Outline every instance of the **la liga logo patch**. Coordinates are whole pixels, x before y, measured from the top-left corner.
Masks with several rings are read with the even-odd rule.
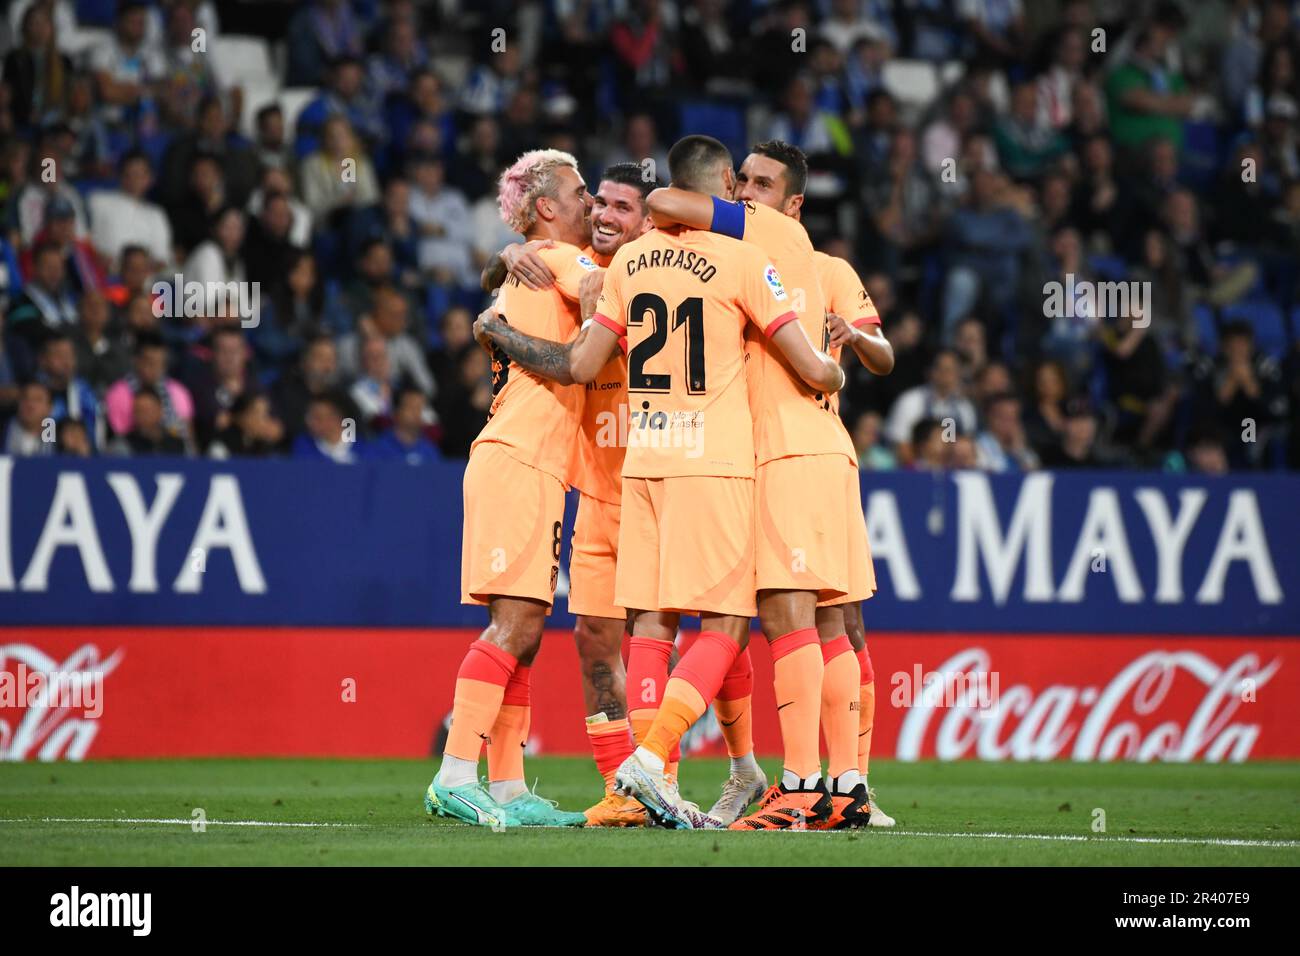
[[[594,271],[599,267],[590,258],[585,255],[579,255],[577,258],[577,262],[581,267],[587,271]]]
[[[764,278],[775,298],[779,301],[784,301],[787,296],[781,279],[775,267],[769,264],[765,270]]]

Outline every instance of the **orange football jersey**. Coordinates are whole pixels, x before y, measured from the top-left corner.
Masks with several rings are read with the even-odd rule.
[[[817,251],[814,258],[825,300],[827,312],[836,314],[858,329],[882,323],[875,306],[852,265],[845,260]],[[817,343],[839,362],[843,348],[830,346],[828,333]],[[831,396],[831,407],[838,412],[840,394],[836,393]]]
[[[621,504],[621,478],[627,431],[626,377],[627,359],[620,350],[603,366],[595,381],[586,385],[580,437],[575,450],[576,459],[572,484],[588,496],[614,505]],[[601,267],[608,267],[611,258],[589,250],[588,255]]]
[[[843,454],[856,461],[851,441],[836,412],[829,395],[809,389],[780,352],[762,336],[747,332],[747,373],[750,401],[754,416],[757,463],[796,455]],[[825,300],[814,258],[814,250],[802,224],[770,207],[750,202],[737,204],[744,211],[742,228],[738,214],[728,224],[715,217],[715,232],[722,226],[762,250],[779,271],[800,322],[814,348],[824,348],[826,335]]]
[[[752,421],[745,383],[744,332],[750,321],[770,335],[795,317],[779,274],[757,247],[701,230],[654,230],[621,247],[610,264],[594,319],[618,335],[627,356],[628,441],[623,469],[624,477],[658,478],[684,476],[753,477],[755,465]]]
[[[497,348],[492,362],[494,398],[487,423],[474,442],[496,442],[505,446],[513,457],[569,483],[572,479],[574,444],[577,440],[583,412],[584,392],[582,385],[564,386],[526,371]],[[576,335],[580,318],[579,289],[582,277],[598,267],[584,251],[564,242],[538,252],[557,279],[553,288],[533,291],[510,275],[502,285],[495,304],[498,310],[512,326],[531,336],[564,343]]]

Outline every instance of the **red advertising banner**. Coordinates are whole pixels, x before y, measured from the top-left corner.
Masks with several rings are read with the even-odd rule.
[[[425,756],[438,748],[460,659],[476,632],[464,630],[193,628],[16,628],[0,632],[0,760],[207,756]],[[904,759],[932,758],[1223,761],[1300,756],[1300,639],[1004,635],[943,635],[890,633],[869,638],[878,689],[874,753]],[[549,631],[533,669],[532,751],[550,754],[587,754],[578,661],[570,633]],[[754,637],[756,745],[762,754],[780,749],[769,656],[759,636]],[[718,726],[709,714],[689,733],[687,753],[723,753]]]

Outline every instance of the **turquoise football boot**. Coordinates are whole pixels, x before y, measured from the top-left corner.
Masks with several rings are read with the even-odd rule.
[[[519,826],[523,823],[513,814],[497,803],[491,796],[487,789],[477,782],[451,787],[441,786],[436,776],[427,788],[424,800],[426,814],[447,817],[471,824],[499,829]]]
[[[559,810],[556,802],[540,797],[534,790],[525,792],[502,806],[504,811],[518,821],[518,825],[529,827],[581,827],[586,825],[586,817],[584,813]]]

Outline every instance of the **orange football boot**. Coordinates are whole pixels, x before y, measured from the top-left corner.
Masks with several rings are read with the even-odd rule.
[[[833,807],[832,798],[823,780],[819,779],[813,788],[787,789],[782,783],[771,787],[764,795],[757,810],[753,813],[736,821],[728,828],[736,830],[776,830],[821,828],[814,825],[830,816]]]
[[[636,799],[611,791],[601,801],[584,811],[587,820],[585,827],[642,827],[647,825],[647,816],[645,807]]]

